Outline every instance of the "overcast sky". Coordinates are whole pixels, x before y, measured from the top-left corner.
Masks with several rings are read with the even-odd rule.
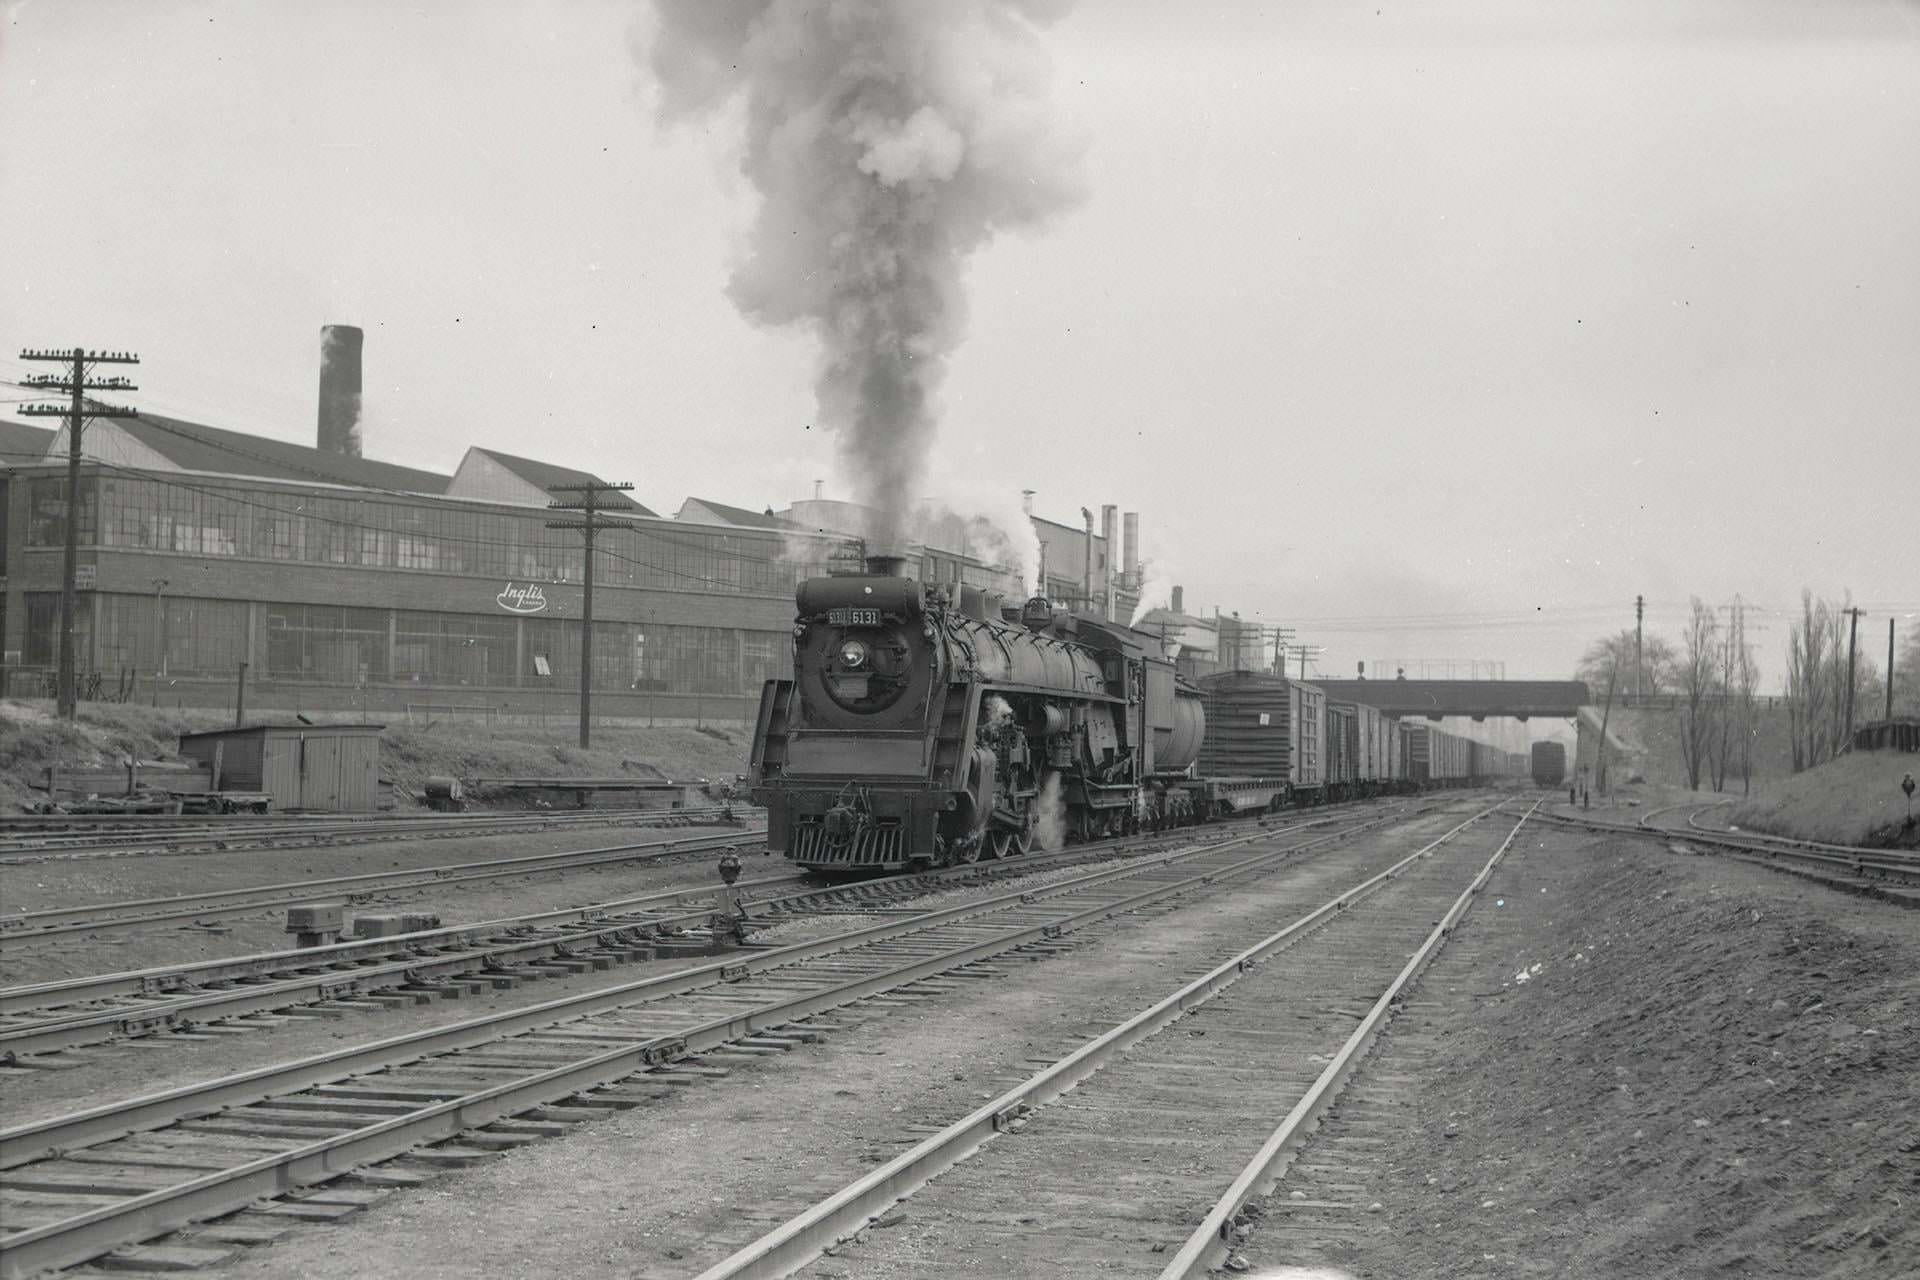
[[[1592,636],[1632,624],[1635,593],[1649,597],[1649,628],[1676,634],[1689,595],[1785,609],[1804,587],[1860,601],[1878,655],[1888,614],[1920,612],[1920,12],[1914,3],[1486,1],[1453,5],[1088,0],[1045,31],[1060,127],[1086,142],[1086,200],[1041,230],[991,243],[969,267],[970,329],[946,383],[935,474],[1037,492],[1040,513],[1066,522],[1106,501],[1142,512],[1146,553],[1185,585],[1189,610],[1221,608],[1294,626],[1339,676],[1374,658],[1502,658],[1510,675],[1564,675]],[[646,69],[651,13],[636,2],[309,3],[29,0],[0,8],[0,379],[20,377],[19,348],[80,343],[140,352],[138,406],[218,426],[311,441],[321,324],[366,328],[367,455],[447,471],[472,442],[633,480],[642,501],[669,514],[690,494],[760,509],[839,482],[832,445],[814,425],[812,346],[804,334],[754,328],[724,295],[755,201],[739,170],[738,116],[664,129]],[[1785,626],[1754,636],[1776,679]]]

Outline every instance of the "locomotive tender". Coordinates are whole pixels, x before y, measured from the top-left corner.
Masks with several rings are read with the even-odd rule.
[[[866,573],[810,579],[797,588],[792,679],[771,679],[763,689],[750,760],[750,795],[768,812],[768,847],[798,864],[821,869],[880,870],[1009,856],[1032,848],[1249,812],[1428,786],[1484,781],[1517,772],[1515,758],[1435,727],[1396,720],[1369,707],[1329,700],[1317,686],[1265,672],[1225,672],[1194,685],[1179,675],[1154,638],[1109,620],[1070,613],[1040,596],[1015,606],[977,588],[925,584],[901,575],[898,557],[870,556]]]

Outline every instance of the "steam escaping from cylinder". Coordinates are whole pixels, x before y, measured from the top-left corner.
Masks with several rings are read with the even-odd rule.
[[[1037,819],[1035,842],[1042,850],[1053,851],[1065,846],[1067,830],[1067,812],[1062,796],[1061,774],[1057,771],[1049,771],[1045,778],[1035,800]]]
[[[1062,140],[1045,104],[1049,68],[1037,30],[1067,8],[1060,0],[834,0],[654,0],[661,26],[650,55],[667,118],[705,115],[742,96],[747,135],[742,168],[762,198],[745,257],[728,290],[738,309],[758,324],[805,327],[822,343],[815,388],[819,421],[834,432],[857,501],[876,512],[869,542],[892,549],[903,546],[914,497],[921,493],[937,419],[936,392],[966,325],[961,272],[967,257],[1002,231],[1037,226],[1078,200],[1080,146]]]

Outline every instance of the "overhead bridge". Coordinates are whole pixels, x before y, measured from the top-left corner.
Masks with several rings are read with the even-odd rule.
[[[1587,684],[1577,681],[1424,680],[1309,680],[1332,699],[1367,704],[1392,715],[1436,720],[1453,715],[1480,720],[1491,717],[1510,717],[1523,720],[1533,717],[1570,718],[1591,701]]]

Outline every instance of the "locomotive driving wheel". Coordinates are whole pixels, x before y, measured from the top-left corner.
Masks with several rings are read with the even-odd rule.
[[[992,854],[995,858],[1004,858],[1009,856],[1015,841],[1015,833],[1004,829],[996,828],[989,833],[989,839],[991,844]]]
[[[1038,824],[1037,808],[1030,804],[1023,811],[1023,828],[1015,833],[1010,833],[1010,842],[1015,852],[1022,854],[1030,852],[1035,842]]]

